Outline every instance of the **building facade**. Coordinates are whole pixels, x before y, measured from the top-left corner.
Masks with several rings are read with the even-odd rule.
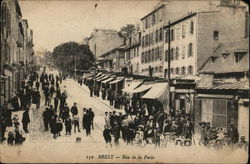
[[[135,31],[135,33],[130,36],[126,39],[125,50],[125,64],[128,69],[128,73],[133,74],[139,74],[140,72],[141,64],[140,60],[141,60],[139,52],[141,40],[141,32],[137,31]]]
[[[233,8],[220,6],[216,11],[207,11],[191,13],[181,18],[170,23],[170,34],[169,31],[169,25],[165,27],[166,31],[164,37],[165,42],[164,47],[164,65],[165,75],[167,74],[168,62],[167,62],[169,53],[170,55],[171,68],[170,72],[172,77],[187,75],[187,74],[196,75],[206,61],[213,53],[217,49],[224,43],[228,43],[236,40],[245,38],[245,32],[246,9],[243,7]],[[170,51],[168,48],[168,43],[170,39]]]
[[[0,32],[1,36],[1,44],[0,48],[1,58],[1,90],[0,101],[1,105],[2,105],[11,99],[19,88],[20,87],[20,83],[25,77],[26,70],[27,64],[25,61],[27,58],[27,54],[25,53],[27,45],[26,39],[28,35],[26,31],[27,26],[22,23],[23,21],[21,20],[22,16],[21,10],[19,4],[17,0],[1,0],[1,30]],[[33,49],[33,43],[31,49]]]
[[[89,39],[88,38],[88,43],[90,47],[91,52],[98,58],[105,53],[108,52],[113,49],[118,47],[122,45],[124,45],[124,38],[118,35],[117,31],[113,30],[96,29],[91,35]]]

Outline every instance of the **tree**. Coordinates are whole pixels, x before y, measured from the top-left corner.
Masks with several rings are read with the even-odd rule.
[[[78,73],[81,70],[86,70],[93,66],[94,60],[94,56],[91,52],[88,45],[80,44],[79,44],[75,42],[66,42],[68,43],[63,43],[54,48],[52,55],[53,55],[55,65],[61,70],[65,71],[69,73],[73,73],[75,69],[75,64]]]
[[[125,37],[126,38],[132,34],[136,29],[135,25],[133,24],[128,24],[125,26],[121,27],[119,32],[118,33],[119,35]]]

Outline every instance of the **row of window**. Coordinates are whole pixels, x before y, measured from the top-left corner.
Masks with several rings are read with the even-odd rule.
[[[157,48],[143,52],[141,56],[141,62],[144,63],[148,63],[159,60],[162,60],[163,47],[157,47]]]
[[[170,71],[171,74],[184,75],[189,74],[193,75],[194,73],[193,67],[191,64],[190,66],[184,67],[171,68]],[[168,70],[169,69],[165,69],[165,74],[167,74]]]
[[[183,59],[185,59],[186,53],[186,49],[184,45],[182,48],[182,50],[181,55],[180,54],[179,49],[179,47],[173,48],[170,49],[170,60],[178,60],[181,58],[179,57],[181,56],[182,60]],[[187,56],[189,57],[193,56],[193,45],[194,44],[190,43],[188,45],[188,51]],[[168,50],[165,50],[165,61],[168,61],[168,54],[169,54]]]
[[[163,40],[163,28],[159,28],[161,29],[158,29],[154,32],[148,34],[142,37],[141,43],[142,47],[145,47],[153,45],[155,43],[159,42]]]
[[[179,30],[181,29],[177,28],[175,29],[171,29],[170,32],[170,37],[169,35],[169,31],[167,30],[166,29],[165,38],[165,42],[166,44],[169,40],[170,38],[170,41],[174,41],[176,38],[175,39],[176,34],[179,39]],[[182,24],[181,28],[182,28],[181,34],[182,32],[182,38],[185,38],[186,34],[186,24]],[[192,34],[194,33],[194,24],[192,20],[189,25],[189,33]]]
[[[1,13],[2,17],[1,18],[2,26],[1,28],[7,27],[4,29],[6,29],[6,33],[7,37],[9,36],[11,27],[11,18],[9,9],[7,7],[6,3],[3,3],[1,9]]]
[[[155,26],[153,25],[160,23],[158,22],[162,22],[163,12],[162,14],[162,9],[159,10],[155,12],[151,15],[144,19],[143,24],[145,29],[150,28],[151,26]]]
[[[153,73],[154,71],[155,73],[158,72],[163,72],[163,67],[161,66],[157,67],[155,67],[151,68]],[[149,70],[149,68],[145,68],[147,69],[142,69],[142,72],[148,72]]]
[[[129,59],[131,59],[135,57],[139,56],[139,47],[135,47],[137,48],[133,48],[127,51],[126,53],[126,57],[127,61]]]

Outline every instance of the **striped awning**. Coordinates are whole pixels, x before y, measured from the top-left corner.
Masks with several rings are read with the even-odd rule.
[[[109,78],[101,82],[103,83],[107,83],[115,79],[113,78]]]

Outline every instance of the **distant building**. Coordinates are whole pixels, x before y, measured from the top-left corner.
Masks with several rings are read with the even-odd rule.
[[[130,36],[126,39],[125,48],[125,64],[128,69],[128,73],[136,74],[140,74],[141,60],[139,52],[140,47],[141,43],[141,32],[137,31],[135,31],[135,33]]]
[[[88,38],[88,43],[90,47],[91,52],[98,58],[102,55],[113,49],[118,47],[122,45],[124,45],[124,38],[118,35],[117,31],[113,30],[96,29],[91,35],[89,39]],[[85,41],[86,43],[86,40]]]
[[[101,65],[101,68],[108,70],[106,71],[115,72],[121,72],[123,67],[125,66],[125,50],[124,52],[125,45],[118,47],[111,50],[112,51],[107,52],[100,56],[101,57],[103,61],[100,65]]]

